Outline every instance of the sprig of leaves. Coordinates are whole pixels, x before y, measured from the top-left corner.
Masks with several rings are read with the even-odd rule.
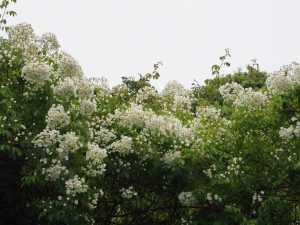
[[[10,16],[13,17],[17,15],[16,11],[8,10],[10,3],[15,3],[18,1],[16,0],[2,0],[1,5],[0,3],[0,8],[2,11],[2,13],[0,15],[0,30],[5,31],[7,32],[9,28],[7,25],[7,21],[6,16]]]
[[[220,72],[220,71],[223,66],[230,67],[231,64],[229,63],[228,58],[231,57],[229,50],[230,49],[225,49],[225,55],[219,57],[220,61],[221,61],[220,65],[218,65],[216,64],[211,67],[212,71],[212,75],[214,75],[219,76]]]

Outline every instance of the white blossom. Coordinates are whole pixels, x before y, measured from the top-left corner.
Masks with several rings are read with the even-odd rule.
[[[97,103],[95,101],[87,99],[80,99],[79,102],[79,110],[80,114],[84,115],[85,116],[89,116],[95,112],[96,112],[97,108]]]
[[[294,85],[296,86],[300,85],[300,66],[299,64],[294,62],[293,64],[292,62],[291,76],[290,74],[291,78],[291,79]]]
[[[70,116],[64,111],[64,107],[61,105],[56,105],[58,106],[53,105],[49,110],[46,118],[46,122],[48,126],[50,129],[61,128],[67,126],[70,122]]]
[[[267,101],[267,96],[261,92],[259,91],[253,91],[252,88],[248,88],[240,91],[237,97],[234,101],[233,103],[234,105],[243,106],[252,109],[258,108],[264,106]]]
[[[88,150],[86,154],[86,160],[90,161],[94,164],[99,164],[103,163],[104,158],[106,158],[107,154],[107,153],[106,149],[103,149],[99,147],[96,143],[88,143]]]
[[[76,87],[75,83],[72,78],[68,77],[64,79],[59,81],[56,86],[54,86],[53,90],[54,94],[63,98],[69,99],[68,98],[76,96]]]
[[[282,94],[287,90],[291,88],[292,88],[293,83],[291,77],[286,75],[285,74],[283,71],[277,71],[279,72],[275,72],[269,75],[266,81],[266,85],[269,91],[274,95],[278,95]]]
[[[66,167],[61,165],[60,161],[59,163],[58,161],[57,163],[44,170],[44,172],[43,172],[45,175],[46,176],[45,179],[51,181],[55,181],[59,179],[61,174],[66,170]]]
[[[22,75],[26,81],[27,82],[30,84],[37,85],[35,86],[39,87],[43,86],[46,82],[47,81],[49,81],[51,77],[51,68],[48,64],[44,63],[37,62],[33,62],[25,65],[22,70]]]
[[[121,192],[121,194],[123,198],[127,198],[129,199],[133,197],[133,196],[137,196],[137,191],[136,193],[131,185],[130,187],[126,189],[124,188],[121,189],[122,194]]]
[[[173,101],[172,108],[173,111],[185,109],[186,110],[190,110],[192,105],[192,98],[187,91],[186,93],[182,94],[175,94],[174,97]]]
[[[191,130],[186,127],[182,125],[181,121],[173,116],[167,116],[157,115],[151,110],[144,110],[142,105],[131,104],[129,108],[123,111],[116,110],[115,115],[112,117],[117,120],[117,124],[118,123],[122,126],[130,128],[137,127],[144,128],[143,131],[151,135],[162,135],[174,137],[178,138],[184,142],[191,142],[192,137]]]
[[[76,136],[75,132],[68,132],[62,136],[62,140],[60,142],[59,147],[57,150],[58,153],[60,158],[64,158],[64,157],[68,156],[69,153],[73,153],[77,151],[80,148],[79,137]]]
[[[86,153],[86,159],[89,163],[87,167],[86,174],[93,177],[103,174],[103,173],[105,170],[106,164],[102,161],[107,157],[107,153],[106,149],[101,148],[95,143],[88,143],[88,150]]]
[[[55,129],[50,130],[49,127],[46,127],[43,131],[38,134],[34,139],[33,142],[35,146],[43,148],[47,148],[54,145],[59,142],[62,138],[62,136],[58,130],[53,130]]]
[[[127,154],[131,152],[132,148],[132,144],[133,142],[131,137],[123,136],[122,136],[120,140],[113,142],[110,147],[115,151],[120,153],[123,154]]]
[[[186,205],[192,204],[190,203],[192,202],[194,198],[192,192],[181,192],[178,197],[179,200],[181,204]]]
[[[293,139],[295,137],[300,137],[300,121],[297,121],[296,125],[292,125],[287,128],[281,127],[279,133],[279,134],[282,139],[289,140]]]
[[[261,202],[262,200],[262,198],[260,194],[255,193],[252,198],[253,200],[253,204],[256,202]]]
[[[77,89],[77,94],[76,96],[81,99],[87,99],[91,98],[94,93],[94,87],[93,83],[86,79],[82,78],[80,79],[75,79],[75,81]]]
[[[151,101],[154,101],[159,98],[159,95],[157,91],[153,87],[145,86],[145,87],[139,90],[136,97],[136,102],[140,104]]]
[[[27,23],[21,23],[9,28],[8,33],[8,35],[9,39],[17,42],[20,43],[25,46],[27,44],[31,42],[35,39],[35,36],[34,31],[31,25]]]
[[[54,53],[58,51],[60,47],[60,45],[55,34],[51,33],[45,33],[39,38],[40,46],[41,44],[41,49],[45,51],[46,52],[54,52]]]
[[[204,106],[206,107],[198,107],[197,109],[196,116],[198,117],[202,117],[214,119],[218,119],[220,117],[221,111],[220,109],[217,109],[213,107],[209,106]]]
[[[103,145],[107,144],[116,138],[116,136],[113,132],[106,128],[102,127],[101,126],[100,130],[95,130],[91,131],[93,132],[93,137],[96,142],[100,144],[105,144]]]
[[[80,78],[83,76],[83,72],[79,64],[78,63],[72,56],[65,52],[61,52],[58,59],[58,72],[61,78],[70,77],[74,77]]]
[[[243,89],[243,87],[239,84],[235,82],[231,82],[233,83],[228,83],[224,85],[222,85],[219,89],[220,93],[226,102],[227,101],[233,101],[237,98],[239,94]]]
[[[77,175],[74,176],[74,177],[70,179],[65,182],[66,194],[69,195],[74,196],[79,193],[83,193],[87,191],[88,187],[85,183],[85,178],[81,178]]]
[[[169,82],[168,82],[165,87],[163,91],[162,92],[162,96],[169,98],[173,98],[177,95],[184,95],[186,92],[186,90],[185,90],[183,85],[174,80]]]
[[[162,159],[165,163],[170,164],[171,164],[175,161],[179,159],[180,159],[181,155],[181,152],[179,151],[173,151],[175,152],[169,151],[171,152],[168,152],[164,155]]]
[[[142,105],[132,104],[131,104],[129,108],[128,108],[124,111],[116,110],[115,113],[114,118],[119,120],[119,122],[118,123],[123,126],[132,128],[133,127],[142,127],[145,123],[146,120],[150,118],[153,114],[153,112],[151,111],[144,111],[143,107]]]

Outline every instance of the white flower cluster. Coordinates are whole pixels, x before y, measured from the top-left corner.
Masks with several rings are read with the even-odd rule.
[[[189,92],[185,89],[183,85],[175,81],[170,81],[165,87],[165,88],[162,92],[162,97],[168,100],[171,105],[171,109],[172,111],[183,110],[189,110],[191,109],[192,101],[193,100]]]
[[[192,202],[194,198],[192,192],[181,192],[178,197],[179,200],[182,205],[188,205],[192,203],[190,202]]]
[[[94,130],[93,128],[93,137],[95,141],[99,144],[103,144],[105,145],[107,144],[116,138],[116,135],[108,129],[103,127],[102,127],[98,130]]]
[[[186,92],[183,85],[174,80],[169,82],[168,82],[165,87],[163,91],[162,92],[162,96],[173,99],[176,95],[184,95]]]
[[[248,107],[246,108],[253,109],[258,108],[264,106],[267,101],[267,96],[259,91],[253,91],[252,88],[246,88],[239,92],[238,96],[237,97],[233,103],[234,105]]]
[[[243,162],[243,160],[240,156],[239,158],[235,157],[230,165],[227,166],[227,168],[224,173],[219,174],[219,178],[224,179],[227,184],[230,180],[229,178],[233,176],[237,176],[241,174],[244,174],[244,171],[241,170],[241,166],[240,166]]]
[[[245,89],[239,84],[234,82],[232,83],[228,83],[220,87],[219,90],[224,100],[227,101],[233,102],[234,105],[248,107],[246,108],[253,109],[258,108],[264,106],[267,100],[267,96],[261,92],[259,91],[253,91],[252,88],[245,88]]]
[[[102,190],[100,188],[99,194],[98,192],[94,193],[92,199],[91,198],[91,203],[89,203],[89,208],[91,209],[95,209],[97,206],[99,198],[99,195],[103,196],[102,195],[104,194]]]
[[[216,170],[216,166],[214,163],[211,167],[206,170],[203,170],[203,173],[207,175],[206,176],[210,179],[214,178],[213,177],[213,172],[217,171]]]
[[[119,152],[121,154],[127,154],[131,152],[132,152],[132,144],[133,142],[131,137],[123,136],[122,136],[120,140],[114,142],[109,146],[111,147],[113,151]]]
[[[262,195],[264,195],[264,191],[261,191],[260,194],[255,193],[252,198],[253,202],[253,204],[256,202],[261,202],[262,200]]]
[[[84,103],[82,104],[86,104],[88,103],[83,101],[89,99],[93,96],[95,86],[89,80],[82,78],[79,79],[70,77],[65,77],[67,78],[61,78],[53,88],[54,94],[62,98],[68,99],[72,97],[75,97],[81,99]]]
[[[75,132],[68,132],[62,136],[62,140],[60,141],[59,148],[57,148],[57,151],[60,159],[65,158],[67,157],[69,153],[73,153],[77,151],[80,147],[81,146],[79,141],[79,137],[76,136]]]
[[[217,201],[221,202],[222,200],[222,199],[219,195],[215,194],[214,195],[211,193],[207,193],[206,199],[211,203],[213,203],[213,201]]]
[[[43,174],[45,175],[45,180],[51,181],[55,181],[58,180],[63,173],[65,174],[69,172],[68,171],[65,166],[62,166],[60,161],[59,161],[55,164],[54,164],[48,168],[43,168],[42,173]]]
[[[145,121],[150,119],[150,118],[153,114],[153,112],[149,110],[150,111],[144,111],[143,106],[141,105],[131,104],[129,108],[128,108],[124,111],[116,110],[114,115],[112,115],[113,119],[115,119],[119,120],[118,123],[122,126],[131,128],[134,127],[143,127],[145,123]]]
[[[31,25],[27,23],[21,23],[9,28],[8,32],[8,36],[10,40],[18,42],[18,43],[23,45],[22,47],[31,42],[34,41],[35,37],[34,31]]]
[[[13,67],[13,61],[14,63],[17,59],[18,52],[17,49],[13,48],[6,48],[3,46],[2,45],[1,47],[2,43],[0,42],[1,49],[0,47],[0,62],[4,64],[4,65],[8,65],[9,67]],[[0,40],[1,41],[1,38]]]
[[[79,99],[79,106],[78,106],[80,114],[84,116],[89,116],[93,114],[95,111],[96,113],[97,108],[97,104],[94,100],[84,99]]]
[[[291,162],[295,160],[296,159],[296,155],[298,155],[294,152],[290,152],[292,151],[289,149],[285,149],[285,150],[282,148],[274,148],[270,153],[273,159],[279,160],[278,161],[284,158],[286,158],[288,162]]]
[[[243,89],[243,87],[239,84],[235,82],[231,83],[228,83],[224,85],[222,85],[219,89],[220,94],[221,94],[225,101],[233,101],[237,98],[239,94]]]
[[[33,62],[25,65],[22,70],[22,76],[24,77],[25,81],[29,83],[30,84],[35,85],[38,87],[44,86],[43,85],[47,82],[45,81],[49,81],[51,76],[51,68],[48,64],[44,63],[37,62]]]
[[[64,107],[61,105],[56,105],[58,106],[53,105],[49,110],[46,118],[46,122],[49,128],[52,129],[58,129],[67,126],[70,122],[70,116],[64,111]]]
[[[220,117],[221,111],[219,108],[218,110],[215,108],[210,106],[207,106],[203,107],[198,107],[197,109],[196,116],[198,117],[202,117],[214,119],[218,119]]]
[[[93,177],[103,174],[103,173],[105,170],[106,164],[102,161],[107,157],[107,153],[106,149],[101,148],[95,143],[88,143],[88,150],[86,153],[86,160],[89,162],[88,166],[88,170],[86,171],[87,175],[89,175]]]
[[[115,115],[111,116],[116,120],[119,125],[130,128],[137,127],[143,128],[144,132],[145,132],[151,135],[159,136],[161,135],[174,137],[179,139],[179,140],[188,144],[192,142],[193,136],[190,129],[189,129],[182,124],[180,120],[172,116],[168,116],[156,115],[153,111],[149,110],[144,110],[142,105],[138,105],[132,104],[129,108],[124,111],[120,111],[116,110]]]
[[[170,151],[170,152],[165,153],[162,159],[166,164],[171,164],[175,161],[179,159],[180,159],[181,155],[181,152],[179,151],[173,151],[175,152]]]
[[[97,144],[93,143],[88,143],[88,150],[86,154],[86,159],[87,161],[91,161],[94,165],[102,164],[104,159],[107,155],[107,153],[106,149],[104,149],[100,148]]]
[[[111,116],[120,126],[131,128],[135,127],[143,128],[142,132],[147,136],[168,136],[173,137],[179,140],[184,145],[189,146],[194,139],[193,130],[185,126],[184,126],[180,120],[171,115],[157,115],[151,110],[144,110],[142,106],[133,104],[124,111],[117,110],[114,115]]]
[[[291,63],[293,64],[287,66],[283,66],[279,71],[275,71],[275,72],[269,75],[266,81],[266,85],[269,91],[274,95],[279,95],[283,94],[287,90],[299,85],[300,83],[300,67],[298,63]]]
[[[7,116],[0,116],[0,128],[4,128],[7,123],[6,120],[7,122]]]
[[[47,149],[47,148],[56,144],[62,139],[62,137],[59,131],[57,130],[52,129],[52,130],[47,127],[43,130],[43,131],[38,134],[33,141],[34,145],[38,147]]]
[[[87,79],[83,78],[79,79],[75,79],[75,81],[77,89],[77,97],[81,99],[88,99],[92,97],[93,96],[95,87],[94,86],[92,82]]]
[[[275,72],[269,75],[266,81],[266,85],[269,91],[274,95],[278,95],[282,94],[287,90],[291,88],[292,88],[293,84],[291,77],[286,75],[285,74],[283,71],[277,71],[279,72]]]
[[[88,190],[88,186],[85,183],[85,178],[81,178],[77,175],[74,176],[74,177],[70,179],[65,182],[66,194],[74,197],[77,193],[83,193],[87,191]]]
[[[296,137],[300,137],[300,121],[297,121],[296,125],[291,125],[291,126],[287,128],[281,127],[279,133],[279,134],[281,138],[286,140],[290,140]]]
[[[83,76],[83,72],[80,66],[76,60],[70,55],[68,53],[62,52],[61,52],[58,58],[58,72],[61,78],[70,77],[75,77],[80,78]]]
[[[153,114],[153,116],[149,118],[151,119],[145,121],[145,130],[150,134],[154,135],[158,133],[159,134],[167,136],[168,135],[175,137],[180,137],[183,126],[180,120],[172,116],[162,116]]]
[[[291,64],[290,74],[293,84],[296,86],[300,84],[300,65],[297,63],[295,62]]]
[[[174,97],[172,108],[173,111],[182,110],[190,110],[192,105],[192,98],[187,91],[186,93],[182,94],[176,94]]]
[[[130,187],[126,189],[124,188],[121,189],[121,193],[122,191],[121,195],[123,198],[127,198],[129,199],[133,197],[133,196],[137,196],[137,192],[135,191],[134,190],[132,186],[130,186]]]
[[[25,62],[30,62],[39,60],[44,58],[44,56],[51,57],[56,57],[60,46],[55,35],[50,33],[46,33],[39,37],[39,36],[35,35],[33,30],[30,24],[22,23],[10,28],[8,32],[8,36],[9,40],[13,43],[12,47],[16,50],[18,50]]]
[[[140,104],[147,102],[152,102],[158,99],[159,98],[159,94],[158,93],[153,87],[146,86],[138,91],[136,98],[136,102]]]
[[[41,46],[40,47],[46,52],[50,52],[55,53],[59,51],[60,45],[58,41],[56,36],[52,33],[45,33],[39,38],[39,42]]]
[[[55,95],[68,99],[72,97],[76,96],[76,87],[75,83],[73,79],[69,77],[68,77],[64,79],[59,81],[55,87],[54,85],[53,91]]]
[[[294,128],[295,127],[291,126],[287,128],[281,127],[279,133],[279,134],[281,138],[286,140],[290,140],[294,138]]]
[[[145,124],[144,131],[149,134],[155,136],[167,136],[172,137],[176,139],[179,139],[179,141],[188,146],[193,140],[194,137],[191,129],[183,125],[181,121],[173,116],[163,116],[154,114],[147,120],[145,120]]]

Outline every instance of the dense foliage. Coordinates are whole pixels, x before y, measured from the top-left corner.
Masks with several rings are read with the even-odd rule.
[[[35,35],[30,25],[24,23],[8,29],[7,38],[1,37],[0,44],[0,165],[1,170],[0,197],[0,224],[136,224],[186,224],[213,225],[297,224],[300,216],[300,140],[300,66],[294,63],[270,74],[261,71],[253,66],[248,66],[247,71],[224,76],[217,74],[215,78],[206,80],[204,85],[194,85],[190,91],[175,81],[168,83],[163,91],[159,93],[149,82],[159,77],[158,68],[161,63],[155,64],[154,71],[137,79],[123,77],[123,84],[110,89],[105,79],[86,79],[76,59],[61,50],[54,34],[47,33],[41,36]]]

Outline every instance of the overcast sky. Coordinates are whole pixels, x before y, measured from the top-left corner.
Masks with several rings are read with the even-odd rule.
[[[238,67],[244,68],[251,59],[256,58],[262,69],[269,71],[277,70],[281,65],[300,60],[300,0],[295,0],[19,0],[13,7],[18,14],[10,23],[26,22],[31,23],[37,34],[51,32],[56,34],[61,44],[62,48],[79,61],[86,75],[99,77],[103,76],[109,79],[111,86],[121,82],[121,76],[136,76],[140,73],[144,74],[153,70],[153,64],[161,60],[164,65],[160,70],[161,78],[153,84],[160,89],[170,80],[175,79],[189,88],[194,79],[202,82],[206,79],[212,77],[210,68],[213,64],[218,63],[218,57],[223,54],[225,48],[229,48],[232,56],[231,61],[232,65],[231,69],[223,72],[235,71]]]

